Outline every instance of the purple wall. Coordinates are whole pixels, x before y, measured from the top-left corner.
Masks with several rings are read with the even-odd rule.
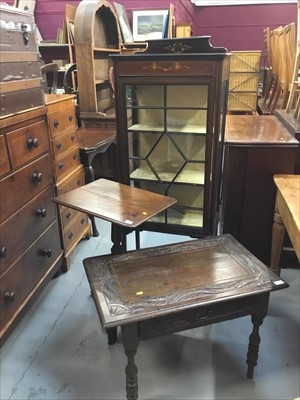
[[[200,7],[196,7],[191,4],[189,0],[171,0],[175,8],[175,12],[176,22],[192,22],[194,36],[207,35],[211,35],[211,42],[213,46],[222,46],[227,47],[229,51],[246,50],[263,50],[263,29],[268,26],[272,28],[282,25],[297,21],[297,4],[256,5],[234,6]],[[49,40],[56,38],[57,29],[62,27],[65,13],[65,3],[77,6],[80,0],[37,0],[35,14],[37,24],[44,39]],[[130,23],[132,19],[131,13],[133,9],[137,10],[146,9],[165,9],[169,7],[170,0],[118,0],[116,1],[125,5],[127,12]],[[12,4],[14,0],[7,0],[7,4]]]
[[[211,35],[211,42],[213,46],[225,46],[229,51],[248,50],[263,50],[264,46],[263,39],[263,29],[266,27],[274,28],[282,25],[286,25],[291,22],[297,22],[297,4],[277,4],[275,5],[266,4],[262,5],[227,6],[209,7],[196,7],[194,15],[194,35]]]

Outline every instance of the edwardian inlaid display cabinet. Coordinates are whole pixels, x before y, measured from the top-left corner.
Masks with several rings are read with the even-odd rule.
[[[178,203],[146,222],[140,229],[182,234],[198,237],[216,233],[219,220],[219,198],[221,177],[222,157],[228,87],[229,67],[229,55],[225,48],[215,48],[210,45],[210,37],[192,37],[194,38],[152,40],[147,43],[147,50],[128,55],[124,54],[113,54],[116,93],[117,137],[119,170],[119,181],[130,185],[176,198]]]

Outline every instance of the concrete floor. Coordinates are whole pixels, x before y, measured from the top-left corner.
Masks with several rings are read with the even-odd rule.
[[[125,398],[125,377],[124,370],[126,362],[120,338],[114,346],[108,346],[106,336],[101,328],[81,261],[84,257],[110,253],[110,224],[102,221],[97,221],[101,233],[100,237],[81,241],[73,255],[70,271],[51,281],[1,349],[1,379],[0,400],[117,400]],[[269,313],[261,328],[261,343],[258,363],[252,380],[246,379],[246,355],[249,335],[252,328],[249,316],[243,318],[146,341],[140,343],[136,359],[138,367],[139,399],[176,400],[194,399],[213,400],[233,399],[242,400],[291,400],[300,396],[299,369],[300,359],[299,342],[299,301],[300,297],[299,280],[299,269],[284,269],[281,276],[290,284],[290,288],[271,294]],[[140,237],[143,247],[191,239],[186,237],[143,232]],[[133,235],[129,235],[128,246],[133,249]]]

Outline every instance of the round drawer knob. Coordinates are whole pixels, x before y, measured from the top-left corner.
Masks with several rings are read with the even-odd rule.
[[[7,301],[13,302],[15,299],[15,292],[13,291],[9,291],[9,290],[5,292],[4,296],[4,300]]]
[[[73,158],[75,161],[78,157],[78,155],[76,154],[75,155],[74,153]]]
[[[47,212],[46,213],[46,209],[42,209],[38,208],[36,212],[36,216],[38,216],[45,217]]]
[[[0,255],[2,258],[6,257],[7,253],[7,248],[4,246],[3,245],[0,249]]]
[[[69,121],[72,121],[73,120],[73,116],[71,115],[69,115]]]
[[[72,135],[71,138],[72,141],[76,140],[76,136],[74,135]]]
[[[83,217],[81,220],[81,224],[84,224],[85,223],[85,219]]]
[[[63,144],[59,143],[56,145],[57,149],[59,149],[63,146],[61,145]]]
[[[49,259],[52,255],[52,249],[42,249],[41,251],[41,255],[44,257],[49,257]]]
[[[74,235],[72,232],[68,235],[69,240],[70,239],[72,239]]]
[[[57,121],[56,119],[53,123],[53,124],[56,129],[59,125],[58,119]]]
[[[27,145],[29,149],[33,148],[37,148],[39,144],[38,141],[38,139],[36,138],[29,138],[27,141]]]
[[[58,166],[61,171],[64,167],[64,163],[60,163]]]
[[[41,182],[42,180],[42,173],[38,172],[36,172],[32,174],[32,180],[34,183]]]
[[[71,216],[72,215],[70,211],[66,214],[66,218],[69,219]]]

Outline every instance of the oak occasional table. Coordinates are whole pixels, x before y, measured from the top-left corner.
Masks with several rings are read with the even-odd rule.
[[[222,236],[133,251],[117,255],[90,257],[83,261],[102,326],[107,329],[121,326],[123,346],[127,357],[126,376],[126,392],[128,400],[136,400],[138,396],[137,368],[135,364],[135,355],[140,340],[151,338],[248,315],[252,316],[253,330],[250,335],[247,356],[247,377],[252,379],[254,367],[257,363],[260,339],[259,329],[267,312],[270,292],[288,287],[288,284],[278,277],[249,252],[230,235]]]
[[[282,247],[285,229],[286,229],[298,259],[300,263],[300,175],[275,175],[274,180],[277,190],[275,206],[274,221],[272,235],[271,262],[270,269],[279,275],[280,272],[279,261]]]
[[[126,234],[152,217],[174,204],[177,200],[174,198],[154,193],[127,185],[105,179],[100,179],[52,199],[55,203],[85,212],[89,215],[108,221],[112,223],[112,254],[118,254],[124,251],[123,241]]]

